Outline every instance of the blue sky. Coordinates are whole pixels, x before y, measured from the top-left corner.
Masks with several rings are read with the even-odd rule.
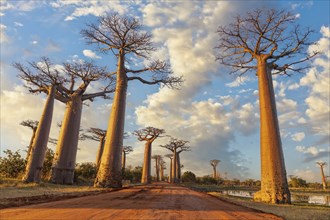
[[[228,69],[215,62],[215,48],[218,37],[215,32],[218,26],[230,23],[233,17],[256,7],[284,8],[296,15],[298,24],[311,27],[315,32],[311,39],[319,43],[318,49],[325,53],[311,63],[312,68],[303,74],[295,74],[290,77],[284,76],[274,76],[274,82],[287,175],[296,175],[310,181],[320,181],[319,169],[314,162],[321,160],[330,163],[329,148],[329,89],[330,85],[329,74],[329,1],[181,1],[175,2],[121,1],[92,1],[74,0],[73,1],[1,1],[1,149],[25,149],[32,131],[18,124],[23,120],[30,119],[39,120],[44,100],[44,95],[29,95],[21,82],[16,76],[18,72],[10,66],[14,62],[36,61],[42,56],[48,56],[56,64],[66,61],[94,59],[97,64],[108,67],[110,71],[115,69],[115,61],[111,54],[100,54],[95,47],[86,44],[79,31],[86,27],[86,23],[96,22],[98,16],[110,12],[135,16],[140,19],[146,30],[152,32],[155,44],[160,48],[153,57],[169,59],[175,74],[184,76],[186,81],[181,89],[174,91],[156,86],[147,86],[137,83],[129,83],[125,130],[129,132],[147,126],[152,126],[165,129],[169,135],[190,141],[192,151],[182,154],[183,171],[188,170],[200,176],[210,174],[212,170],[208,160],[220,158],[219,172],[223,175],[226,171],[228,178],[251,178],[258,179],[260,175],[259,148],[259,118],[257,80],[255,74],[247,74],[240,78],[228,74]],[[112,100],[99,99],[83,108],[82,128],[95,127],[106,129]],[[80,141],[77,162],[94,161],[98,144],[91,141]],[[125,140],[125,145],[132,145],[135,151],[128,155],[127,162],[133,166],[141,165],[143,158],[143,143],[137,141],[134,136]],[[51,133],[51,137],[57,138],[59,132],[56,123],[61,121],[64,113],[64,104],[56,103]],[[157,146],[165,143],[169,140],[165,138],[155,141],[152,153],[163,155],[169,153]],[[142,65],[132,58],[131,67]],[[99,84],[93,84],[89,91],[97,90]],[[330,175],[328,166],[325,172]]]

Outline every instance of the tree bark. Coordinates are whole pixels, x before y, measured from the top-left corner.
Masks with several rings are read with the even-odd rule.
[[[180,153],[175,153],[177,154],[176,163],[176,178],[179,183],[181,179],[181,168],[180,157]]]
[[[51,125],[53,113],[54,103],[55,96],[56,90],[55,86],[51,86],[49,89],[48,96],[46,100],[45,106],[38,125],[29,158],[27,164],[25,174],[22,179],[23,182],[40,182],[42,172],[42,168],[45,157],[46,149],[47,151],[47,146]]]
[[[32,137],[31,137],[28,150],[26,157],[26,160],[27,162],[31,153],[32,148],[34,139],[35,139],[36,131],[38,129],[33,129]]]
[[[216,166],[213,166],[213,178],[216,179],[217,178],[216,173]]]
[[[160,181],[163,181],[164,175],[164,170],[162,165],[160,168]]]
[[[122,188],[122,182],[121,157],[122,151],[124,130],[125,116],[126,101],[127,83],[127,77],[125,72],[124,61],[124,52],[119,50],[118,60],[118,64],[116,84],[116,88],[107,130],[106,139],[104,147],[104,151],[102,155],[100,167],[98,171],[97,176],[94,183],[94,187],[105,187]]]
[[[126,154],[123,150],[122,155],[122,170],[125,170],[126,162]]]
[[[159,181],[159,165],[158,156],[155,160],[156,175],[156,181]]]
[[[323,168],[323,166],[320,166],[322,178],[322,182],[323,188],[325,191],[327,186],[326,184],[326,180]]]
[[[102,137],[100,140],[100,141],[97,154],[96,159],[96,165],[98,171],[100,164],[100,162],[102,155],[104,147],[104,138],[106,137]]]
[[[172,180],[172,165],[173,161],[172,163],[173,159],[174,158],[170,158],[170,164],[169,177],[169,181],[171,184]]]
[[[73,184],[74,178],[74,171],[76,163],[76,157],[78,145],[79,133],[81,117],[82,107],[82,95],[78,94],[72,96],[70,101],[66,105],[66,109],[64,117],[62,124],[55,155],[54,156],[54,160],[50,180],[52,183],[61,184]]]
[[[147,184],[151,183],[151,161],[152,147],[152,143],[147,141],[145,144],[144,159],[142,174],[141,183],[143,184]]]
[[[284,159],[280,135],[273,85],[272,81],[271,70],[268,66],[266,60],[258,59],[258,78],[259,92],[260,114],[260,136],[261,158],[261,190],[255,194],[255,200],[273,203],[291,203],[291,199],[290,192],[288,188]]]
[[[177,183],[177,171],[176,173],[177,169],[176,167],[177,165],[177,155],[176,150],[174,150],[173,155],[173,159],[172,174],[172,181],[170,182],[175,183]]]

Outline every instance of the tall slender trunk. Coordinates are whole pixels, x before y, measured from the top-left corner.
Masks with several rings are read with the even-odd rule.
[[[322,178],[322,182],[323,188],[325,191],[327,186],[326,184],[326,180],[323,168],[323,166],[320,166]]]
[[[152,147],[152,143],[147,141],[145,144],[144,157],[143,167],[142,174],[141,182],[142,184],[146,184],[151,183],[151,161]]]
[[[32,137],[31,137],[30,141],[29,146],[26,157],[26,160],[27,162],[31,153],[32,148],[34,139],[35,139],[36,131],[38,129],[33,129]]]
[[[216,171],[216,166],[213,166],[213,178],[216,179],[217,178]]]
[[[157,157],[155,160],[156,175],[156,181],[159,181],[159,161]]]
[[[66,109],[59,136],[53,163],[50,181],[57,184],[73,184],[74,178],[74,171],[76,163],[76,157],[78,145],[79,133],[81,117],[82,107],[82,95],[73,95],[70,101],[66,103]]]
[[[163,181],[164,173],[164,169],[162,165],[160,168],[160,181]]]
[[[96,159],[96,167],[98,171],[100,164],[100,162],[102,155],[104,147],[104,141],[105,137],[101,137],[99,145],[97,154]]]
[[[122,170],[124,171],[125,170],[126,162],[126,154],[123,150],[122,155]]]
[[[274,203],[291,203],[291,199],[290,192],[288,188],[284,159],[280,135],[273,85],[272,81],[271,70],[268,66],[266,61],[260,59],[258,62],[258,79],[259,91],[260,113],[260,132],[261,164],[261,190],[255,194],[255,200]]]
[[[104,147],[104,151],[102,155],[100,167],[98,171],[97,176],[94,183],[94,187],[105,187],[122,188],[122,182],[121,157],[122,151],[124,130],[125,116],[126,101],[127,83],[128,83],[124,65],[124,52],[120,50],[118,57],[118,64],[116,84],[116,88],[107,130],[106,139]]]
[[[177,155],[176,150],[174,150],[173,155],[173,159],[172,174],[172,181],[170,182],[175,183],[177,182],[177,173],[176,175],[177,167],[176,169],[177,163]]]
[[[40,182],[42,172],[42,168],[45,157],[46,149],[47,151],[47,146],[51,125],[53,113],[55,94],[56,90],[55,86],[51,86],[49,90],[48,97],[47,97],[43,112],[39,121],[32,147],[28,160],[24,177],[23,175],[22,181],[27,182]]]

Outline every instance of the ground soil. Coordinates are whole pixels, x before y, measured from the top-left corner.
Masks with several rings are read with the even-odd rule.
[[[145,220],[150,219],[196,219],[200,220],[205,219],[254,219],[252,220],[262,219],[273,220],[281,218],[274,215],[265,213],[223,201],[204,193],[194,191],[184,187],[163,183],[158,183],[149,185],[132,187],[118,191],[109,192],[76,198],[18,207],[12,208],[8,208],[0,210],[0,219],[22,219],[26,220],[31,219],[109,219],[113,220],[116,219],[141,219]]]

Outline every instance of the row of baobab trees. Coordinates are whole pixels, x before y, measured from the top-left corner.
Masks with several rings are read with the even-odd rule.
[[[64,63],[61,71],[55,68],[47,57],[38,62],[30,62],[32,70],[19,63],[13,64],[20,72],[20,78],[24,79],[30,92],[35,93],[42,92],[47,94],[47,98],[42,116],[38,127],[28,163],[24,181],[38,181],[48,138],[55,99],[66,104],[66,112],[64,117],[56,150],[51,179],[54,183],[72,183],[79,132],[82,105],[87,99],[91,101],[98,97],[107,98],[108,94],[114,92],[114,96],[103,151],[94,185],[96,187],[122,187],[121,157],[124,134],[124,126],[126,102],[126,93],[129,81],[136,80],[146,85],[159,84],[177,89],[184,80],[181,76],[172,74],[172,70],[166,61],[153,60],[151,55],[156,49],[153,44],[151,34],[143,29],[138,19],[114,14],[108,14],[99,18],[97,24],[90,24],[80,32],[88,44],[95,45],[100,52],[107,53],[112,53],[117,61],[116,71],[108,72],[105,68],[95,66],[92,62],[74,63]],[[296,71],[302,73],[310,66],[306,63],[317,55],[318,51],[308,52],[308,46],[315,44],[308,40],[313,31],[309,29],[303,29],[295,23],[297,17],[287,11],[263,8],[247,12],[244,17],[237,16],[230,25],[219,26],[217,32],[219,36],[218,43],[215,47],[216,53],[216,60],[220,62],[223,68],[229,67],[229,73],[237,73],[241,76],[250,72],[254,73],[258,78],[260,114],[261,189],[255,196],[256,200],[274,203],[292,203],[288,185],[280,134],[272,77],[275,74],[289,75]],[[141,57],[141,63],[149,63],[145,67],[138,69],[130,69],[124,64],[130,62],[129,56]],[[106,86],[95,93],[87,94],[86,90],[90,83],[96,81],[108,82]],[[151,146],[152,138],[146,142],[146,153],[149,158],[148,150]],[[143,73],[150,75],[142,77]],[[148,177],[144,180],[148,183]]]

